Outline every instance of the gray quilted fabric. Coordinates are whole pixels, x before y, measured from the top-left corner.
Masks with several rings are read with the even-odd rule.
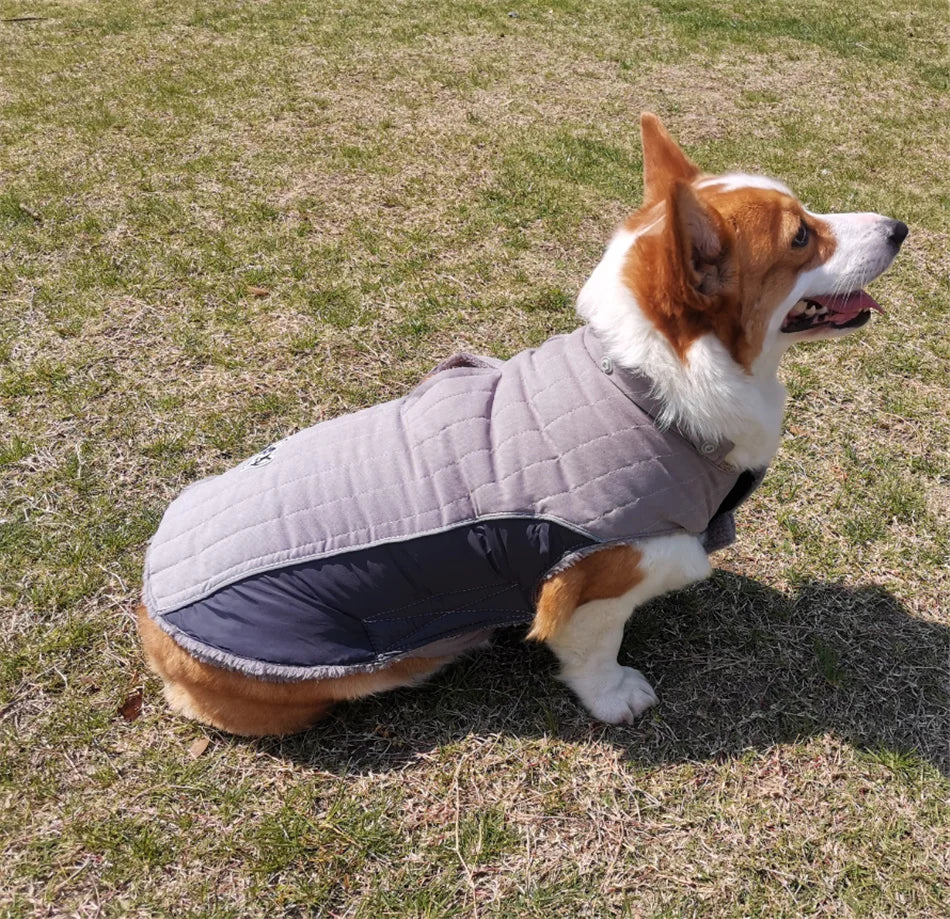
[[[658,431],[648,413],[650,402],[644,381],[612,366],[590,329],[583,328],[502,362],[464,358],[450,359],[406,397],[325,422],[288,437],[227,472],[188,487],[170,507],[150,545],[146,560],[145,599],[152,616],[176,610],[254,573],[383,543],[432,533],[493,516],[544,518],[562,523],[600,543],[634,540],[671,532],[705,533],[719,506],[737,480],[737,471],[722,462],[731,443],[691,444],[674,431]],[[716,543],[731,539],[731,517],[715,521]]]

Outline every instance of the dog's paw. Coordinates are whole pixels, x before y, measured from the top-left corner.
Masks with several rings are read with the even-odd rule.
[[[582,699],[590,712],[596,719],[612,724],[631,723],[645,711],[657,703],[657,697],[652,687],[640,671],[629,667],[619,666],[605,683],[596,687],[589,687]]]

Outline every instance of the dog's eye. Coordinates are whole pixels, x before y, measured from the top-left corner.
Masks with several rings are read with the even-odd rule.
[[[810,235],[809,229],[806,223],[803,220],[800,224],[798,231],[792,242],[792,247],[797,248],[801,248],[807,245]]]

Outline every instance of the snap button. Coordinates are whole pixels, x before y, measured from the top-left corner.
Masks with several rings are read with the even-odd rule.
[[[710,442],[706,442],[701,445],[701,452],[706,455],[709,455],[715,452],[717,448],[717,444]]]
[[[613,364],[611,358],[604,356],[600,363],[601,368],[604,373],[610,375],[613,371]]]

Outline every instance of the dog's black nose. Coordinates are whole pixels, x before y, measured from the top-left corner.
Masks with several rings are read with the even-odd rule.
[[[886,226],[886,237],[889,242],[893,244],[895,248],[899,248],[907,236],[909,231],[907,225],[901,221],[897,220],[889,220]]]

